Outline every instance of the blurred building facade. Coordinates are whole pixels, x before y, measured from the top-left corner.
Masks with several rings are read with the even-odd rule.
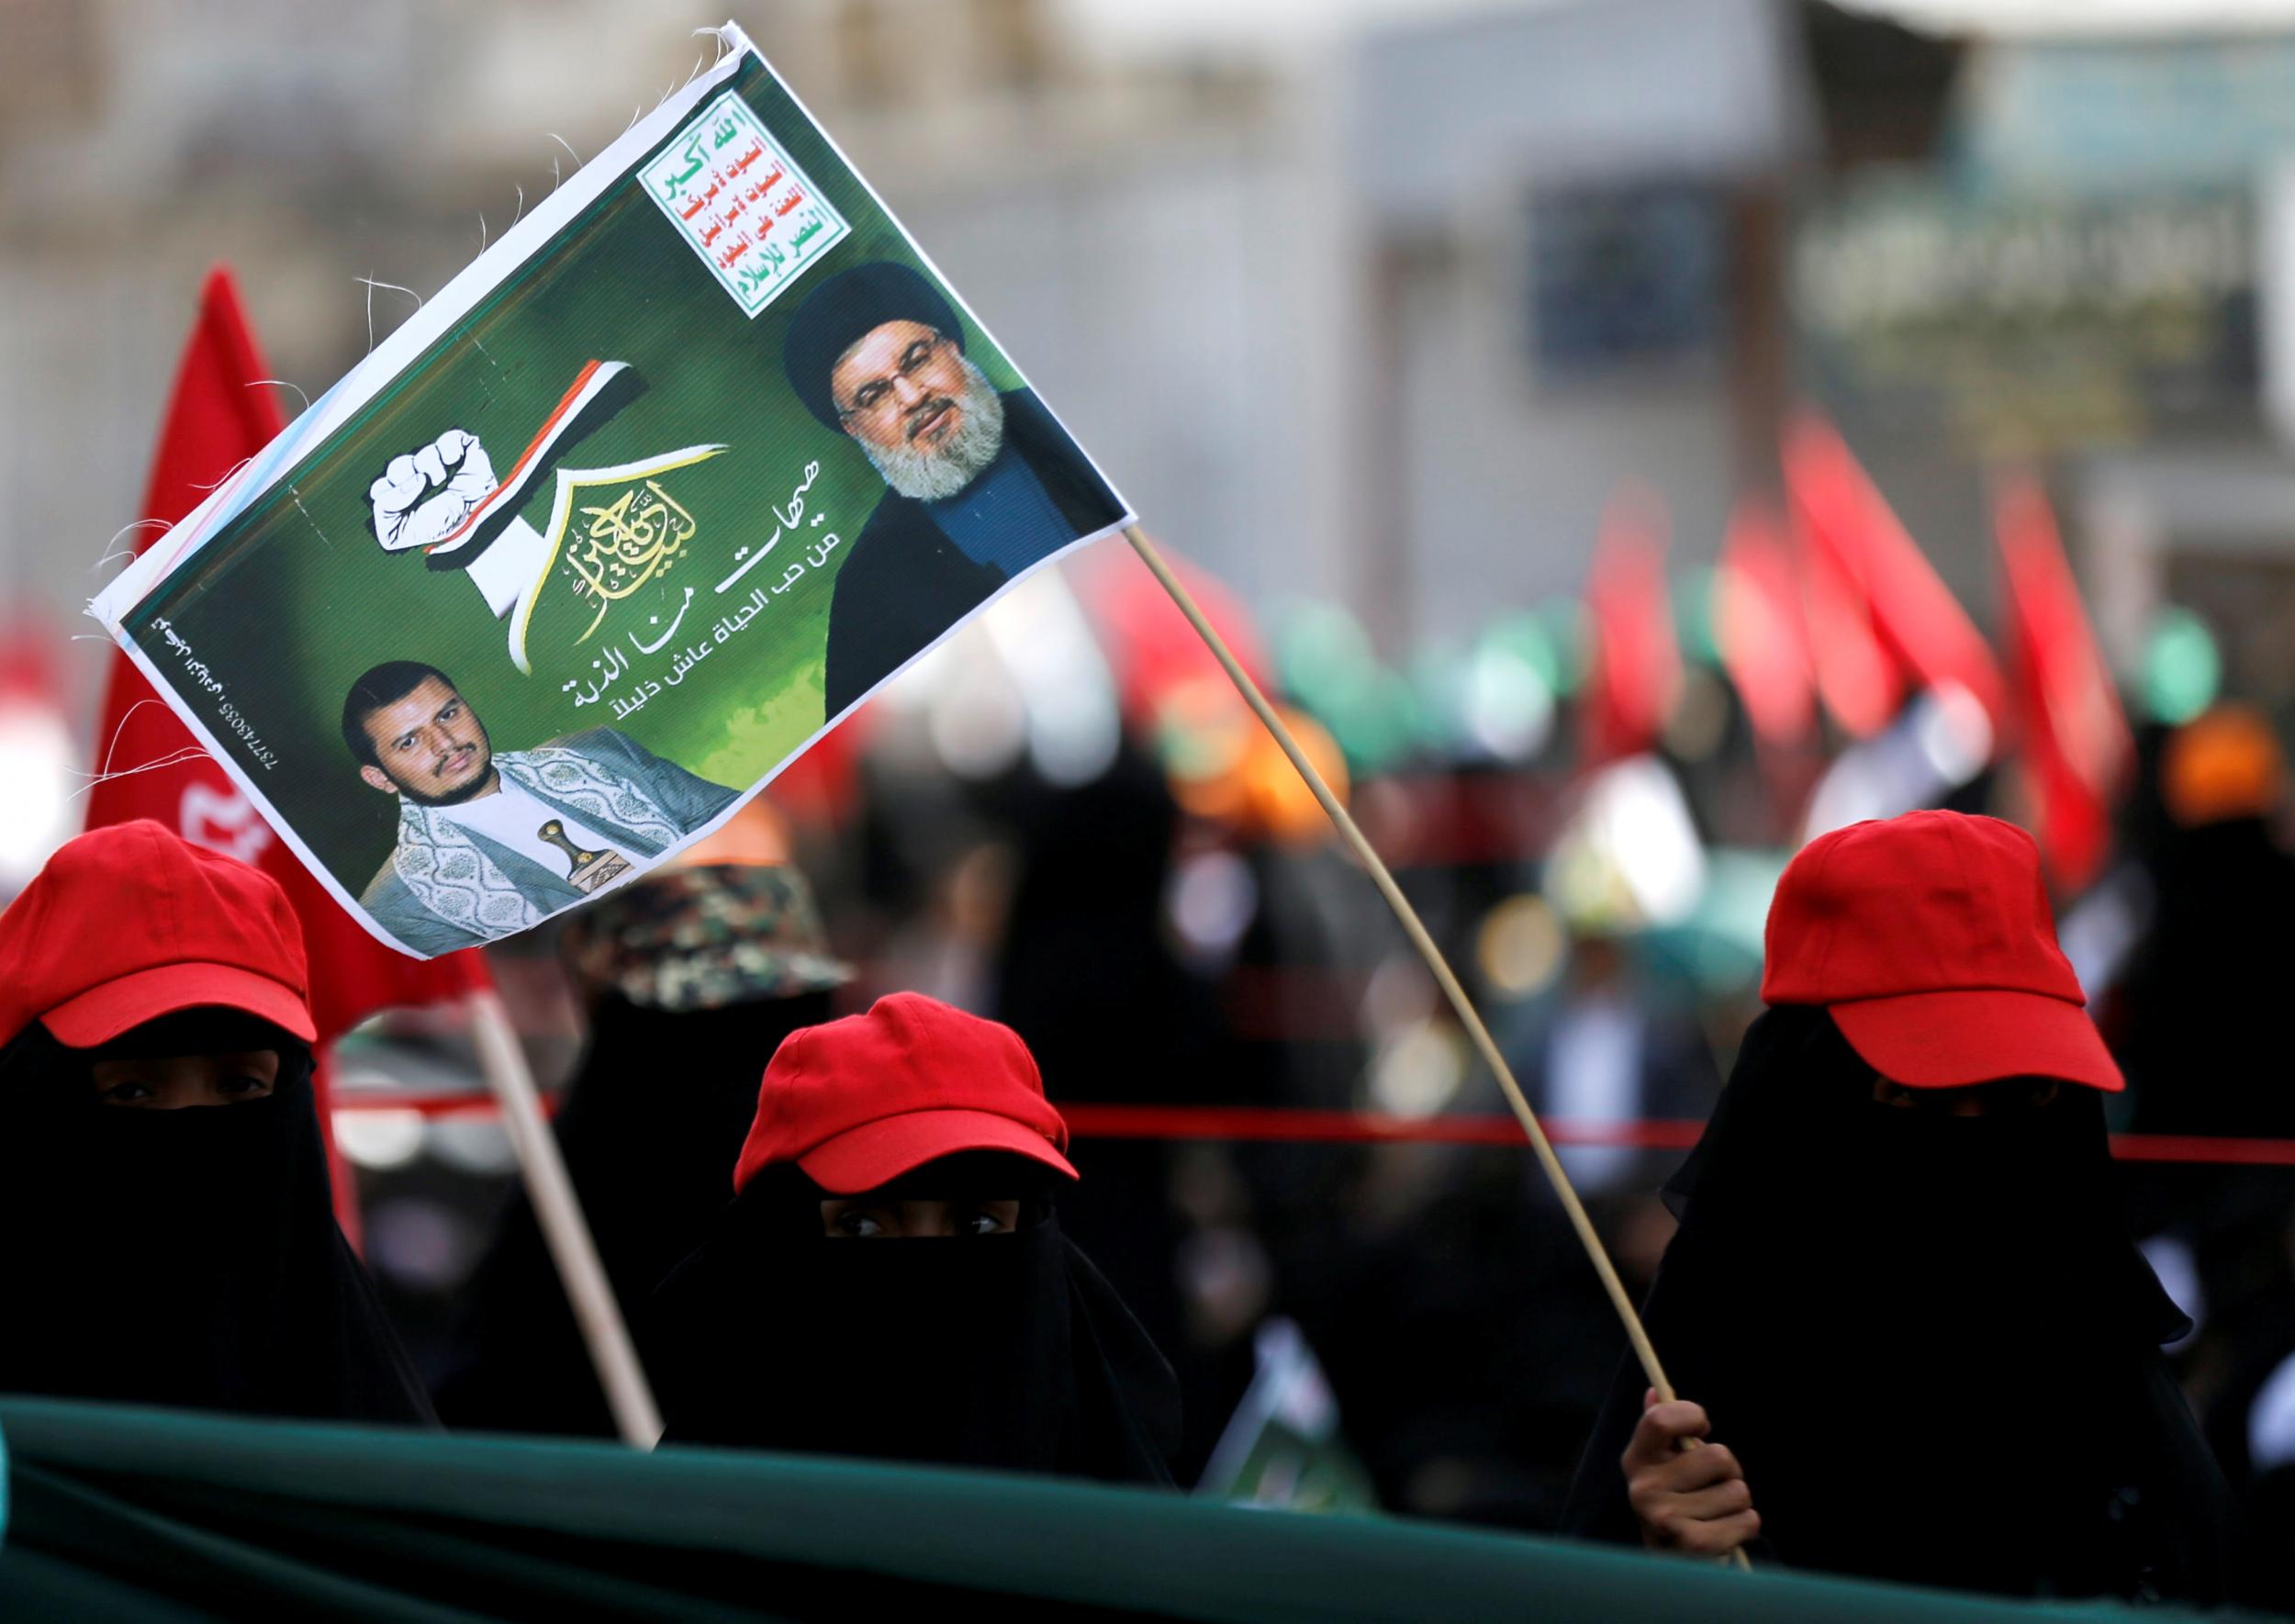
[[[1159,531],[1260,603],[1308,597],[1349,603],[1390,652],[1472,633],[1496,610],[1579,590],[1604,503],[1637,480],[1666,500],[1677,567],[1711,558],[1737,496],[1772,482],[1780,416],[1804,396],[1830,410],[1953,586],[1987,622],[1993,595],[1984,490],[1996,459],[2037,456],[2054,472],[2115,655],[2132,663],[2154,605],[2173,597],[2215,612],[2238,668],[2276,693],[2295,692],[2290,467],[2272,424],[2295,420],[2295,326],[2271,295],[2295,262],[2287,175],[2295,34],[1945,39],[1813,0],[1514,0],[1333,9],[1358,21],[1147,47],[1085,0],[788,0],[739,17]],[[716,11],[567,0],[317,6],[283,0],[17,0],[1,16],[17,86],[0,113],[0,473],[12,495],[0,547],[9,593],[68,621],[118,560],[174,356],[206,264],[233,262],[280,376],[316,395],[551,184],[691,72]],[[90,714],[101,645],[82,643],[71,667],[79,715]]]

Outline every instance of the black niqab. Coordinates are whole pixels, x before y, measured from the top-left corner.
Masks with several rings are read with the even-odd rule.
[[[2120,1226],[2099,1095],[2073,1085],[2040,1110],[1964,1118],[1874,1102],[1872,1074],[1822,1009],[1774,1008],[1756,1021],[1710,1125],[1666,1196],[1681,1219],[1643,1314],[1677,1393],[1707,1409],[1713,1434],[1741,1460],[1769,1550],[1786,1564],[2010,1595],[2220,1600],[2228,1576],[2229,1509],[2222,1481],[2158,1350],[2187,1325]],[[1642,1408],[1644,1376],[1628,1361],[1588,1447],[1564,1521],[1566,1530],[1626,1540],[1639,1539],[1618,1462]]]
[[[759,1078],[778,1045],[790,1033],[830,1018],[831,994],[816,992],[685,1011],[660,1010],[609,994],[593,1008],[590,1038],[554,1123],[559,1148],[624,1317],[633,1318],[671,1268],[703,1241],[731,1198],[731,1173],[755,1114]],[[438,1400],[442,1416],[456,1428],[616,1437],[612,1416],[522,1185],[509,1196],[491,1246],[471,1279]]]
[[[2127,1070],[2133,1107],[2131,1129],[2148,1134],[2295,1136],[2295,1091],[2284,1086],[2284,1032],[2279,1001],[2295,970],[2295,943],[2285,923],[2295,914],[2295,861],[2280,850],[2266,823],[2252,817],[2177,831],[2164,842],[2157,861],[2158,913],[2145,941],[2133,957],[2117,995],[2120,1058]],[[2264,1198],[2274,1208],[2281,1186],[2274,1182]],[[2196,1187],[2189,1193],[2202,1201],[2213,1192]]]
[[[430,1423],[430,1406],[361,1264],[338,1228],[311,1089],[311,1053],[282,1032],[230,1011],[196,1011],[141,1025],[103,1050],[70,1050],[36,1024],[0,1050],[0,1289],[11,1327],[0,1342],[0,1391],[264,1415],[383,1423]],[[270,1096],[218,1107],[162,1110],[107,1107],[94,1093],[89,1069],[96,1056],[226,1053],[263,1047],[279,1050],[282,1069]]]
[[[768,1167],[750,1182],[707,1243],[664,1284],[646,1319],[645,1357],[666,1421],[664,1443],[722,1445],[1051,1473],[1121,1483],[1170,1485],[1168,1458],[1178,1444],[1178,1398],[1173,1372],[1111,1287],[1061,1232],[1047,1193],[1030,1194],[1013,1234],[872,1241],[826,1238],[820,1224],[822,1192],[792,1166]],[[885,1192],[890,1196],[1011,1197],[1016,1158],[958,1157],[934,1163]]]

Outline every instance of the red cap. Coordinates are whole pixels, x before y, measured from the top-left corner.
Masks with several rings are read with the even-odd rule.
[[[1853,825],[1821,835],[1797,855],[1780,879],[1768,916],[1762,997],[1769,1004],[1824,1005],[1855,1051],[1889,1080],[1909,1087],[1954,1087],[2014,1076],[2050,1077],[2118,1092],[2124,1081],[2084,1008],[2084,991],[2057,943],[2034,841],[2023,829],[1988,818],[1932,810]]]
[[[733,1175],[736,1192],[767,1165],[793,1160],[818,1186],[842,1196],[873,1190],[935,1159],[965,1151],[1004,1151],[1036,1160],[1074,1180],[1078,1175],[1062,1153],[1069,1142],[1066,1123],[1045,1097],[1037,1068],[1017,1033],[920,994],[903,991],[880,998],[868,1013],[799,1030],[782,1042],[764,1074],[757,1112]]]
[[[225,1007],[253,1014],[309,1043],[316,1036],[308,1003],[308,976],[299,924],[280,886],[259,869],[186,842],[154,821],[140,820],[91,830],[62,846],[0,917],[0,1043],[11,1041],[36,1020],[71,1048],[95,1047],[145,1022],[195,1007]]]

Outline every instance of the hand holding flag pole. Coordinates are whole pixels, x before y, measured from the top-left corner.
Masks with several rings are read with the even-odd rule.
[[[1141,528],[1134,523],[1124,530],[1126,540],[1211,651],[1250,709],[1269,731],[1365,869],[1432,975],[1483,1060],[1498,1081],[1625,1329],[1634,1353],[1662,1403],[1677,1397],[1627,1291],[1544,1131],[1482,1017],[1394,876],[1283,722]],[[1751,1568],[1741,1547],[1730,1553],[1736,1567]]]

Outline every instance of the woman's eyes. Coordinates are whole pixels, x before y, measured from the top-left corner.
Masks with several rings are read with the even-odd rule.
[[[214,1086],[215,1092],[235,1103],[268,1097],[273,1092],[273,1082],[250,1075],[234,1075],[218,1081]],[[140,1106],[156,1101],[159,1092],[148,1083],[130,1081],[115,1084],[98,1093],[99,1103],[108,1106]]]
[[[916,1216],[910,1225],[898,1224],[894,1215],[880,1209],[853,1208],[837,1213],[827,1221],[832,1233],[840,1238],[867,1238],[889,1237],[903,1232],[914,1235],[943,1233],[959,1238],[988,1236],[1007,1232],[1011,1226],[993,1205],[956,1208],[947,1220],[947,1228],[941,1231],[931,1219]]]

